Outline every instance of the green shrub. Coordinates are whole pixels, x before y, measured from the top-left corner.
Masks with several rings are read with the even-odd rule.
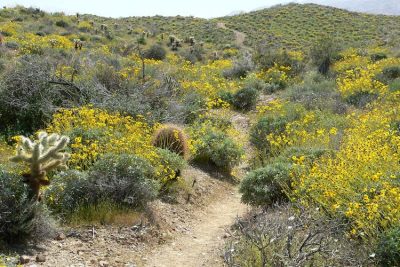
[[[245,87],[236,92],[233,96],[233,104],[237,109],[244,110],[250,110],[255,107],[258,99],[259,94],[257,90],[253,88],[249,88]]]
[[[314,64],[318,69],[321,74],[326,75],[329,73],[331,65],[337,57],[340,50],[340,44],[338,40],[334,40],[333,38],[325,36],[318,41],[311,49],[310,54],[311,59]]]
[[[257,123],[251,128],[250,133],[250,140],[253,145],[261,152],[267,155],[270,154],[270,144],[267,139],[268,135],[273,134],[278,134],[282,133],[285,129],[286,125],[289,121],[285,116],[266,116],[259,119]]]
[[[346,97],[346,102],[359,108],[363,108],[376,99],[377,99],[378,96],[379,95],[368,92],[357,92],[357,93],[352,95],[347,98]]]
[[[44,126],[51,118],[54,111],[69,101],[79,101],[78,99],[68,98],[72,94],[68,95],[63,91],[67,88],[56,85],[52,85],[47,81],[52,80],[53,70],[49,60],[36,55],[20,57],[15,67],[8,69],[4,74],[0,82],[0,129],[4,130],[5,128],[12,127],[17,131],[32,132]]]
[[[19,43],[18,43],[14,41],[7,41],[9,42],[5,42],[5,47],[12,50],[18,50],[19,48]]]
[[[186,61],[190,61],[193,65],[194,63],[203,61],[203,60],[205,56],[205,51],[203,47],[198,45],[193,46],[195,47],[191,47],[187,49],[182,49],[180,53],[179,53]]]
[[[89,203],[91,200],[91,194],[93,189],[90,185],[88,181],[88,177],[87,173],[81,172],[74,170],[70,170],[59,173],[52,178],[52,183],[49,187],[45,192],[46,203],[51,210],[56,213],[62,217],[66,217],[76,210],[81,204]]]
[[[183,169],[186,167],[187,163],[181,156],[167,149],[158,148],[157,151],[159,158],[158,163],[162,166],[164,170],[161,175],[161,179],[157,179],[160,181],[162,187],[161,190],[163,194],[166,188],[171,184],[179,180],[181,176]]]
[[[105,200],[110,201],[116,204],[122,204],[134,207],[143,207],[147,202],[156,198],[159,189],[159,185],[154,179],[155,176],[153,168],[148,161],[137,156],[124,154],[120,155],[110,154],[105,156],[94,164],[89,173],[88,181],[92,192],[90,201],[93,203],[98,203]]]
[[[64,20],[59,20],[55,22],[55,25],[59,27],[65,28],[69,26],[68,22],[67,22]]]
[[[370,56],[371,60],[374,62],[380,61],[380,60],[388,58],[386,57],[388,56],[384,53],[380,52],[381,53],[375,53],[371,55]]]
[[[230,171],[233,167],[239,163],[244,153],[243,149],[237,144],[230,137],[223,133],[219,132],[209,132],[201,138],[201,144],[196,148],[196,152],[193,156],[196,161],[202,162],[206,162],[211,163],[217,167],[225,171]]]
[[[340,95],[336,89],[336,84],[335,80],[331,79],[327,79],[323,76],[315,72],[310,72],[305,78],[303,83],[291,86],[286,90],[285,94],[291,102],[301,103],[306,109],[311,110],[328,110],[335,113],[341,114],[345,113],[347,109],[347,105]]]
[[[166,52],[167,53],[163,46],[159,44],[153,44],[149,49],[145,51],[144,56],[145,58],[157,60],[164,60],[166,56]]]
[[[260,92],[265,91],[267,86],[267,85],[263,79],[259,78],[253,73],[249,75],[248,75],[244,81],[244,87],[251,88],[253,88]]]
[[[398,78],[394,80],[389,84],[389,90],[393,92],[396,91],[400,90],[400,78]]]
[[[218,98],[230,104],[233,104],[234,100],[234,96],[231,92],[227,91],[219,91],[218,94]]]
[[[286,195],[284,191],[290,185],[290,172],[289,174],[290,165],[281,163],[274,163],[263,168],[257,169],[249,173],[242,182],[240,187],[240,191],[242,194],[242,202],[255,206],[267,206],[287,199]]]
[[[290,67],[290,75],[293,76],[300,74],[303,70],[305,66],[305,64],[302,60],[292,57],[288,54],[286,50],[282,49],[271,48],[271,45],[263,44],[265,45],[260,45],[256,47],[256,51],[254,57],[255,62],[263,69],[267,69],[272,68],[276,63],[280,66],[285,66]]]
[[[391,66],[383,69],[382,73],[378,74],[376,78],[380,81],[386,84],[388,84],[392,81],[398,78],[400,78],[400,66]]]
[[[182,114],[184,123],[192,123],[202,114],[203,114],[206,109],[206,103],[205,98],[201,95],[195,92],[191,92],[184,97],[183,103],[183,107]]]
[[[377,248],[377,257],[381,266],[387,267],[394,266],[400,266],[400,227],[397,226],[387,230],[381,235]]]
[[[254,68],[254,64],[252,60],[251,55],[247,54],[244,54],[243,56],[235,61],[232,68],[227,70],[223,72],[223,76],[226,78],[242,78],[246,77],[248,73],[252,71]]]
[[[39,240],[49,237],[54,234],[54,223],[50,218],[43,204],[36,201],[28,197],[28,189],[22,182],[22,178],[18,175],[12,174],[5,171],[0,166],[0,246],[2,242],[14,244],[18,242],[22,242],[31,239]]]

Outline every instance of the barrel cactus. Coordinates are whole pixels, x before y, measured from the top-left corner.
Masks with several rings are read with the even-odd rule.
[[[182,129],[174,125],[164,125],[154,133],[153,140],[152,142],[154,146],[164,149],[166,149],[179,155],[186,159],[189,157],[188,141],[186,136]]]

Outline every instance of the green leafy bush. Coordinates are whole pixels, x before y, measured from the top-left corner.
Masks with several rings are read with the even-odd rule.
[[[313,62],[317,67],[319,72],[324,75],[327,75],[329,72],[332,64],[338,55],[340,48],[340,41],[327,36],[325,36],[315,43],[310,52],[310,56]]]
[[[281,163],[274,163],[276,164],[269,165],[263,168],[257,169],[251,172],[246,176],[242,182],[240,187],[240,191],[243,195],[242,196],[242,201],[247,204],[250,204],[256,206],[267,206],[277,202],[285,200],[287,198],[283,190],[288,187],[290,182],[290,178],[289,173],[290,165]]]
[[[50,218],[44,206],[36,201],[28,197],[28,189],[22,182],[22,178],[18,175],[9,173],[5,171],[0,167],[0,245],[2,242],[9,243],[16,243],[25,241],[31,238],[37,240],[43,239],[52,236],[55,228],[54,223]]]
[[[260,151],[266,154],[270,154],[270,144],[267,139],[268,135],[272,134],[277,134],[281,133],[285,130],[286,124],[290,121],[284,116],[265,116],[260,118],[256,124],[251,128],[250,133],[250,140],[253,145]]]
[[[209,132],[201,138],[200,145],[196,149],[195,156],[193,154],[194,160],[201,162],[208,162],[225,171],[229,171],[236,165],[240,162],[241,158],[244,153],[243,149],[237,144],[230,137],[225,134],[221,132]]]
[[[63,217],[67,216],[73,212],[82,204],[89,203],[91,200],[91,194],[93,193],[93,189],[90,185],[88,181],[88,174],[84,172],[80,172],[75,170],[67,170],[67,171],[59,173],[53,177],[51,186],[45,191],[45,197],[46,203],[50,209]]]
[[[165,49],[162,45],[158,44],[153,44],[149,49],[145,51],[144,56],[145,58],[157,60],[164,60],[166,56],[166,52],[167,53]]]
[[[170,170],[171,174],[169,174],[175,177],[170,177],[171,179],[175,179],[179,177],[181,175],[181,171],[186,167],[187,163],[181,156],[167,149],[162,149],[160,148],[156,150],[160,158],[160,164],[164,166],[168,166],[168,170]]]
[[[242,78],[246,77],[248,73],[252,71],[254,68],[254,64],[252,60],[251,55],[247,54],[243,54],[241,58],[237,59],[234,63],[233,67],[223,72],[223,76],[226,78]]]
[[[138,207],[143,206],[149,201],[153,200],[157,196],[159,185],[154,179],[154,170],[148,161],[137,156],[125,154],[118,155],[110,154],[105,156],[94,164],[89,173],[88,181],[92,189],[90,201],[96,203],[100,202],[103,200],[108,200],[118,204],[124,204],[129,206]]]
[[[396,91],[400,90],[400,78],[398,78],[394,80],[389,84],[389,90],[393,92]]]
[[[379,95],[368,92],[358,92],[346,98],[346,102],[354,106],[359,108],[363,108],[373,101],[379,97],[377,96]]]
[[[203,114],[206,108],[206,103],[205,98],[201,95],[195,92],[192,92],[185,96],[183,103],[184,103],[182,110],[183,115],[182,115],[184,123],[193,123],[199,116],[199,115]]]
[[[227,91],[221,91],[219,92],[218,93],[218,98],[230,104],[232,104],[234,101],[234,96],[231,92]]]
[[[347,105],[335,88],[336,88],[336,84],[335,80],[331,79],[327,79],[323,76],[315,72],[310,72],[305,78],[303,83],[294,85],[289,87],[285,93],[290,101],[302,104],[306,109],[311,110],[329,110],[335,113],[342,114],[347,110]]]
[[[46,192],[47,205],[56,213],[64,218],[69,218],[79,209],[87,209],[92,206],[95,210],[98,205],[106,203],[120,207],[143,207],[147,202],[156,198],[159,188],[158,182],[154,180],[154,169],[146,160],[133,155],[124,154],[120,155],[108,154],[96,162],[87,173],[71,170],[60,173],[53,178],[52,184]],[[169,162],[179,165],[170,159]]]
[[[400,227],[397,226],[387,230],[381,235],[380,240],[377,247],[377,257],[381,266],[387,267],[392,266],[400,266]]]
[[[376,62],[387,58],[387,55],[385,53],[381,52],[377,53],[375,53],[370,56],[370,57],[373,62]]]
[[[250,110],[256,106],[257,101],[259,94],[257,90],[253,88],[249,88],[245,87],[236,92],[233,96],[233,104],[237,109],[244,110]]]
[[[388,84],[392,81],[398,78],[400,78],[400,66],[391,66],[383,69],[383,71],[379,74],[378,74],[376,78],[380,81],[386,84]]]
[[[64,20],[59,20],[55,22],[55,25],[59,27],[65,28],[69,26],[68,22],[67,22]]]

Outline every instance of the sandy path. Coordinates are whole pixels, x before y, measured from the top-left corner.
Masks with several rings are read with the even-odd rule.
[[[223,260],[221,256],[222,252],[221,250],[224,246],[224,236],[227,232],[226,231],[234,222],[237,216],[241,216],[247,211],[247,207],[240,202],[240,194],[236,191],[226,191],[225,195],[220,195],[215,201],[198,214],[196,215],[195,224],[190,232],[176,238],[170,242],[159,247],[148,255],[148,262],[143,266],[154,267],[176,267],[223,266]]]

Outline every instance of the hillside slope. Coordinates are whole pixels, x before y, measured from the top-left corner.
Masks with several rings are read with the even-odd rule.
[[[247,35],[247,45],[254,46],[260,43],[264,43],[273,46],[283,46],[291,48],[307,48],[324,34],[337,37],[341,39],[347,44],[357,46],[370,43],[383,42],[398,34],[400,23],[400,17],[355,13],[340,9],[312,4],[287,4],[230,17],[226,17],[219,19],[225,23],[227,27],[243,32]]]
[[[312,3],[330,6],[340,8],[346,9],[352,11],[359,12],[363,12],[373,14],[398,15],[400,15],[400,8],[398,0],[355,0],[351,1],[343,0],[310,0],[302,2]]]
[[[86,41],[88,46],[108,45],[112,47],[134,42],[145,32],[150,34],[154,41],[168,42],[168,36],[173,35],[182,40],[186,40],[193,35],[197,41],[205,43],[210,49],[223,49],[227,44],[234,45],[237,41],[236,33],[240,32],[246,38],[244,45],[254,48],[261,43],[271,46],[293,49],[308,49],[317,39],[326,34],[343,40],[346,45],[361,46],[367,44],[384,44],[389,41],[395,42],[398,38],[400,31],[400,17],[357,13],[335,8],[313,4],[287,4],[243,14],[212,19],[210,20],[192,17],[164,17],[160,16],[148,17],[133,17],[117,19],[107,18],[90,15],[69,16],[59,13],[50,14],[31,8],[0,9],[0,30],[6,37],[14,37],[7,30],[14,27],[18,34],[27,33],[32,33],[39,36],[56,35],[66,36],[70,40],[77,38]],[[222,22],[226,27],[218,27]],[[107,30],[103,30],[103,26],[107,26]]]

